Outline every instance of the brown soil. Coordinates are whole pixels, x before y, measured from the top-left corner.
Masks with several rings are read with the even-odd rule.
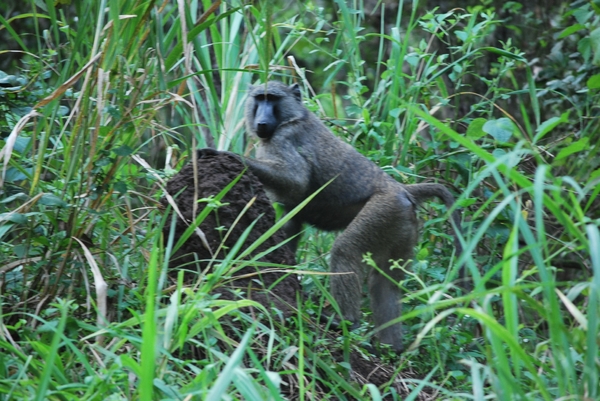
[[[275,213],[262,185],[251,172],[246,171],[239,180],[220,201],[225,205],[210,213],[200,226],[212,251],[216,252],[226,233],[234,223],[239,218],[225,242],[225,249],[231,249],[243,233],[252,223],[256,222],[241,249],[244,250],[264,233],[272,227],[275,221]],[[194,167],[191,161],[167,183],[167,190],[175,199],[176,204],[186,221],[193,221],[193,205],[195,200],[215,196],[241,174],[244,170],[244,166],[238,157],[225,153],[220,153],[210,150],[199,150],[197,162],[197,198],[194,197]],[[246,290],[240,295],[246,299],[250,298],[268,307],[274,305],[287,316],[294,314],[296,298],[300,286],[295,274],[287,274],[283,268],[274,269],[273,265],[295,266],[295,257],[285,246],[274,250],[259,260],[264,264],[245,267],[235,274],[238,278],[232,282],[232,286]],[[400,375],[395,375],[395,367],[382,363],[377,357],[366,358],[359,353],[349,355],[352,368],[351,379],[360,384],[371,383],[381,387],[393,380],[393,385],[401,396],[408,394],[408,388],[402,379],[411,376],[405,372]],[[205,248],[197,235],[193,234],[174,256],[171,261],[171,267],[178,267],[195,272],[200,272],[206,268],[211,258],[210,252]],[[251,256],[266,250],[285,240],[284,232],[277,232],[261,245]],[[178,219],[175,231],[175,243],[189,225]],[[222,297],[234,299],[233,292],[223,289]],[[218,260],[226,257],[226,252],[222,250],[213,257]],[[417,399],[422,400],[432,399],[427,393],[421,393]],[[165,225],[164,233],[165,239],[169,236],[170,222]],[[339,361],[344,361],[340,352],[331,354]],[[293,398],[298,389],[290,388],[288,394]],[[240,214],[254,198],[254,201],[240,219]],[[196,216],[202,211],[205,203],[199,203]],[[196,278],[196,274],[188,273],[185,279]],[[294,388],[294,380],[290,378],[289,385]],[[167,206],[167,201],[163,197],[162,203]],[[216,228],[224,226],[225,230]],[[272,288],[268,292],[265,288]]]
[[[241,248],[242,252],[263,234],[272,227],[275,221],[275,212],[263,189],[262,185],[252,173],[246,171],[239,180],[219,202],[225,204],[209,214],[199,226],[204,234],[216,261],[224,259],[228,250],[232,249],[243,233],[251,224],[255,224]],[[245,168],[240,159],[232,155],[223,153],[204,156],[200,150],[197,162],[197,199],[194,194],[194,167],[191,161],[167,183],[167,192],[173,197],[182,216],[189,222],[194,221],[193,208],[195,200],[215,196],[234,180],[243,173]],[[294,255],[285,247],[279,247],[258,261],[272,264],[259,266],[255,264],[243,268],[235,273],[236,278],[232,283],[232,287],[244,289],[246,293],[241,295],[269,307],[273,304],[287,316],[291,314],[294,309],[289,307],[296,304],[296,294],[300,287],[296,275],[286,273],[275,265],[294,266],[295,260]],[[193,234],[186,242],[172,257],[170,266],[183,268],[190,272],[185,278],[193,279],[208,266],[213,259],[198,235]],[[246,260],[286,240],[283,232],[277,232],[265,241]],[[187,223],[178,218],[175,230],[175,243],[188,227]],[[203,210],[205,203],[197,203],[196,216]],[[166,223],[164,229],[165,240],[169,236],[170,224]],[[221,296],[231,299],[234,295],[229,291],[224,291]],[[239,217],[248,204],[254,202],[243,215]],[[223,239],[231,227],[229,234],[222,247]],[[168,202],[163,198],[162,202],[165,206]],[[270,291],[264,290],[274,286]],[[261,283],[263,288],[257,288]]]

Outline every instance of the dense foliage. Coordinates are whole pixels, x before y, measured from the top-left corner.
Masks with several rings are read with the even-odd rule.
[[[486,2],[464,8],[447,1],[442,8],[402,2],[390,6],[375,1],[289,2],[102,0],[5,2],[0,5],[0,264],[0,399],[72,400],[187,399],[400,399],[397,385],[357,385],[347,362],[338,363],[340,355],[377,353],[403,379],[406,399],[591,400],[600,399],[600,151],[600,4],[595,1],[552,4],[552,15],[542,22],[549,29],[530,36],[546,3]],[[365,322],[356,332],[317,330],[312,325],[333,301],[327,290],[327,261],[334,235],[308,230],[291,274],[301,274],[306,300],[296,317],[284,323],[265,314],[250,315],[242,308],[251,304],[220,299],[212,293],[236,272],[236,257],[219,262],[219,274],[200,275],[193,283],[167,275],[169,257],[180,244],[162,237],[163,226],[171,224],[159,204],[165,181],[188,160],[193,149],[210,146],[245,154],[253,152],[244,137],[243,106],[247,85],[271,79],[301,83],[308,105],[333,131],[403,183],[437,180],[452,189],[462,210],[464,255],[454,255],[445,207],[432,201],[421,213],[422,233],[416,260],[402,282],[407,351],[401,355],[366,346],[374,333],[365,307]],[[464,294],[456,285],[456,271],[464,263],[474,281],[474,291]],[[218,199],[203,199],[203,203],[218,209]]]

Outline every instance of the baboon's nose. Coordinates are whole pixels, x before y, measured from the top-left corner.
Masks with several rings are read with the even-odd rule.
[[[265,123],[259,123],[258,122],[256,132],[257,130],[257,135],[261,138],[265,138],[265,137],[269,136],[269,125]]]

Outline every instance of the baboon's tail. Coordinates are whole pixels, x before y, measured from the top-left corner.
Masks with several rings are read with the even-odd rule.
[[[412,196],[418,204],[419,204],[433,197],[437,197],[443,201],[446,207],[450,210],[455,202],[454,196],[450,192],[444,185],[432,183],[423,183],[419,184],[403,185]],[[454,210],[452,214],[452,218],[455,224],[455,230],[461,231],[460,221],[461,219],[460,214],[458,210]],[[458,254],[462,253],[462,247],[456,231],[455,234],[455,245],[457,253]]]

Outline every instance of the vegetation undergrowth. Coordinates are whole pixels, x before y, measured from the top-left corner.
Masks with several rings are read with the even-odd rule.
[[[595,2],[556,3],[547,10],[553,29],[531,34],[540,17],[539,4],[487,2],[471,7],[448,2],[433,10],[416,1],[371,6],[358,1],[315,3],[177,1],[61,1],[2,3],[0,9],[0,118],[0,400],[39,400],[396,399],[596,400],[600,398],[600,184],[600,6]],[[298,252],[298,265],[279,268],[302,278],[303,297],[294,315],[286,319],[251,299],[229,300],[216,294],[244,265],[260,263],[239,240],[224,259],[210,261],[212,268],[191,281],[168,267],[170,258],[182,243],[172,233],[163,236],[163,228],[175,225],[160,203],[166,181],[192,158],[193,149],[210,147],[252,155],[253,148],[244,137],[243,106],[248,85],[270,79],[300,83],[308,106],[338,135],[403,183],[436,180],[455,192],[462,215],[462,255],[454,254],[447,209],[432,201],[421,210],[422,234],[413,264],[396,263],[406,274],[401,282],[406,351],[397,356],[383,346],[371,348],[374,332],[365,302],[363,325],[355,331],[335,330],[325,321],[336,305],[328,290],[328,257],[335,235],[307,229]],[[366,361],[374,355],[393,373],[389,381],[359,380],[350,355]],[[198,217],[186,234],[193,235],[204,217],[223,206],[219,196],[198,202]],[[458,284],[458,267],[467,266],[474,289],[466,293]]]

